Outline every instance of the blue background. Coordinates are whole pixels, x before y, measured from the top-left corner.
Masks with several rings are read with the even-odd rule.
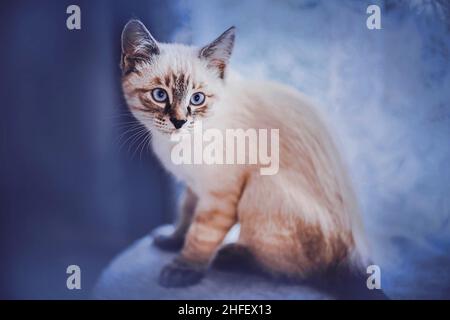
[[[120,33],[128,19],[140,16],[160,39],[169,39],[170,32],[176,27],[176,17],[167,1],[75,1],[81,7],[82,29],[76,32],[66,29],[66,9],[73,1],[48,1],[3,1],[0,12],[1,52],[1,83],[0,96],[2,112],[1,120],[0,211],[0,298],[80,298],[89,296],[89,291],[101,270],[116,253],[161,223],[170,221],[173,215],[172,197],[174,193],[169,178],[150,152],[136,152],[138,141],[132,144],[134,131],[128,132],[132,121],[122,97],[120,79]],[[82,273],[82,290],[69,291],[66,287],[66,267],[71,264],[80,265]],[[151,9],[155,4],[159,10]]]

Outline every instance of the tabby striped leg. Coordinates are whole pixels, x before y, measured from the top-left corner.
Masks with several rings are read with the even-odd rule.
[[[184,247],[180,255],[171,263],[162,270],[160,277],[160,283],[164,286],[171,287],[192,285],[201,279],[208,265],[227,233],[237,220],[235,202],[228,202],[223,198],[214,197],[206,202],[199,202],[191,225],[186,236]]]
[[[186,234],[188,230],[192,220],[196,206],[198,198],[197,197],[190,188],[187,188],[185,192],[184,198],[182,202],[181,210],[178,222],[173,233],[169,235],[159,235],[154,238],[154,244],[161,249],[168,251],[179,251],[183,246]]]

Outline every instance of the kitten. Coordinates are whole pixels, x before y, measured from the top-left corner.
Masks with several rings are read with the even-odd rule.
[[[354,195],[344,167],[330,135],[311,104],[302,94],[284,85],[261,81],[247,81],[229,72],[228,65],[235,38],[235,28],[230,28],[211,43],[202,48],[175,44],[158,43],[141,22],[132,19],[125,27],[122,34],[122,51],[123,91],[131,112],[152,134],[152,147],[166,169],[186,183],[187,188],[178,225],[172,235],[155,239],[155,245],[170,250],[182,250],[176,259],[160,271],[160,284],[170,287],[191,285],[198,282],[217,253],[226,234],[237,223],[241,224],[238,242],[221,248],[224,257],[250,258],[270,274],[302,279],[316,273],[345,264],[359,268],[367,262],[367,247]],[[170,135],[181,130],[190,131],[201,120],[204,127],[224,130],[228,128],[279,128],[279,172],[270,176],[261,175],[257,165],[175,165],[170,157],[173,144]]]

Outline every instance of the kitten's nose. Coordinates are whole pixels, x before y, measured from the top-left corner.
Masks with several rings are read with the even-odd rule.
[[[172,117],[170,119],[171,123],[172,122],[176,129],[178,129],[182,127],[187,121],[186,119],[182,119],[180,120],[176,118]]]

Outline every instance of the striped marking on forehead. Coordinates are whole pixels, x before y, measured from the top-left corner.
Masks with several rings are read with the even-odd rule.
[[[161,86],[168,90],[172,91],[173,95],[179,97],[184,95],[188,89],[196,90],[200,90],[206,87],[203,82],[196,82],[192,81],[190,75],[186,75],[185,73],[181,73],[177,74],[172,72],[162,77],[156,77],[152,78],[144,88],[148,87],[150,89],[156,86]]]
[[[172,72],[170,72],[163,77],[165,78],[158,78],[159,81],[163,82],[166,87],[170,88],[174,88],[177,86],[185,86],[187,87],[190,82],[190,76],[183,73],[182,72],[178,73]]]
[[[187,75],[187,77],[182,73],[177,76],[173,73],[173,83],[172,87],[173,97],[174,102],[177,101],[181,101],[185,95],[187,90],[189,81],[189,77]]]

